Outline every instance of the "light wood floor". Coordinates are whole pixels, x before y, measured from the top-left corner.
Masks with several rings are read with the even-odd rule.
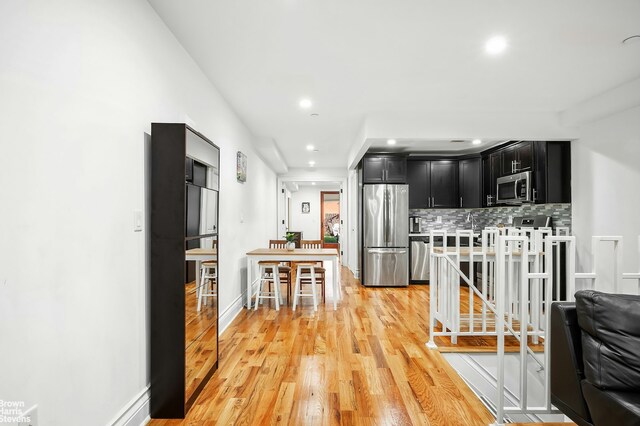
[[[209,378],[216,361],[215,357],[218,331],[216,318],[218,318],[217,301],[212,296],[205,299],[207,303],[203,303],[198,313],[197,306],[197,299],[195,290],[195,281],[185,286],[185,368],[185,401],[188,408],[192,405],[197,394],[197,390],[202,387]]]
[[[329,299],[315,314],[308,301],[294,313],[288,305],[277,312],[267,305],[255,311],[243,310],[219,338],[220,352],[219,368],[192,407],[185,421],[153,420],[150,425],[284,424],[299,425],[328,424],[423,425],[487,425],[495,420],[438,351],[432,351],[425,347],[428,336],[428,286],[411,286],[407,288],[367,288],[360,285],[347,269],[342,268],[343,298],[335,312]]]

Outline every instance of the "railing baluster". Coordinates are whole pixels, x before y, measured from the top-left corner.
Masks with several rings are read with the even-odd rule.
[[[468,256],[462,254],[460,238],[463,234],[457,235],[455,251],[447,251],[445,237],[443,253],[437,254],[431,253],[430,266],[431,274],[430,305],[431,313],[429,346],[433,344],[434,335],[447,335],[455,343],[459,335],[495,335],[497,340],[498,369],[497,373],[496,424],[502,424],[505,413],[558,413],[551,404],[550,389],[550,349],[549,345],[550,309],[552,302],[561,299],[561,280],[563,276],[560,266],[564,261],[566,298],[573,301],[576,288],[576,280],[590,280],[594,289],[604,290],[598,264],[601,243],[613,243],[613,289],[618,292],[623,290],[623,280],[637,281],[640,294],[640,273],[622,273],[623,237],[605,237],[597,236],[592,238],[592,267],[589,273],[576,273],[576,239],[567,232],[562,236],[558,231],[555,236],[550,230],[538,230],[534,234],[520,235],[510,230],[506,237],[502,231],[493,231],[497,237],[493,256],[489,257],[492,234],[484,230],[482,237],[482,251],[478,254],[482,263],[482,274],[480,288],[476,287],[473,264],[475,259],[471,236]],[[517,407],[505,407],[505,333],[517,338],[519,345],[520,368],[518,377],[520,397]],[[528,365],[532,359],[544,369],[544,406],[534,408],[528,404]],[[462,328],[461,285],[464,281],[469,286],[469,329]],[[544,353],[541,361],[529,346],[529,336],[534,344],[543,339]],[[481,326],[476,329],[473,305],[476,297],[481,305]],[[462,272],[460,266],[462,262],[469,262],[469,277]],[[495,319],[495,330],[491,331],[487,320],[492,313]],[[439,317],[443,325],[443,332],[435,332],[435,325]],[[514,326],[514,319],[519,319],[519,328]]]

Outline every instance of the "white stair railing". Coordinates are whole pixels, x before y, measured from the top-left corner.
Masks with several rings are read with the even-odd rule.
[[[576,241],[567,228],[558,228],[555,235],[548,229],[529,231],[487,229],[482,232],[482,247],[473,247],[470,232],[456,232],[456,246],[446,247],[447,232],[431,233],[431,242],[436,236],[444,238],[439,248],[432,243],[430,253],[430,339],[427,345],[436,349],[434,336],[447,336],[455,345],[459,336],[497,336],[498,369],[497,374],[496,425],[500,425],[507,414],[547,414],[560,413],[551,405],[550,390],[550,350],[546,333],[550,328],[550,307],[552,302],[565,299],[573,300],[578,279],[583,284],[579,287],[611,292],[611,288],[604,288],[608,282],[605,278],[612,277],[613,292],[624,292],[625,282],[635,281],[640,295],[640,273],[622,273],[622,258],[623,238],[618,236],[592,236],[591,272],[576,272]],[[517,406],[505,406],[505,336],[513,336],[519,345],[519,398]],[[528,366],[533,361],[543,371],[544,403],[534,406],[528,405],[527,384]],[[461,283],[467,284],[469,291],[469,312],[461,310]],[[602,268],[603,245],[611,246],[611,267]],[[476,287],[473,264],[477,262],[482,265],[480,288]],[[543,356],[536,356],[529,343],[543,345]],[[461,269],[461,263],[470,263],[468,276]],[[468,315],[468,320],[464,328],[461,319]],[[442,325],[442,331],[434,330],[438,322]],[[640,271],[640,236],[638,240]],[[463,238],[470,242],[466,245],[462,243]],[[480,310],[473,309],[480,302]],[[495,327],[490,327],[493,320]]]
[[[590,289],[612,292],[610,289],[601,288],[606,282],[601,280],[605,275],[598,268],[601,253],[600,249],[603,243],[613,243],[612,251],[614,258],[611,271],[613,278],[613,292],[623,292],[623,280],[638,280],[638,291],[640,295],[640,273],[622,273],[622,256],[623,238],[619,236],[593,236],[592,241],[592,271],[587,273],[576,273],[576,246],[575,237],[563,235],[547,236],[544,240],[544,259],[544,266],[540,272],[530,272],[523,268],[518,283],[521,287],[520,322],[519,337],[520,347],[519,402],[517,407],[505,406],[505,396],[506,389],[504,383],[505,368],[504,337],[508,334],[513,334],[512,330],[498,323],[504,321],[504,314],[501,310],[502,304],[499,297],[497,299],[496,328],[498,332],[498,382],[496,398],[496,421],[493,425],[503,425],[505,415],[521,413],[526,414],[546,414],[561,413],[551,405],[550,372],[550,349],[548,340],[544,339],[546,330],[550,330],[550,304],[554,300],[553,287],[560,282],[559,272],[554,273],[554,262],[559,263],[562,259],[560,247],[564,245],[564,256],[566,275],[566,299],[574,300],[577,279],[590,281]],[[531,336],[543,337],[544,353],[544,406],[529,406],[527,391],[527,365],[531,357],[531,352],[523,350]],[[498,295],[506,292],[509,278],[505,273],[508,268],[509,257],[506,253],[508,245],[520,237],[499,237],[498,242],[496,264],[496,291]],[[527,298],[529,293],[524,289],[536,287],[537,279],[544,287],[544,293],[541,314],[544,315],[543,328],[537,331],[527,319],[529,312],[524,306],[536,306]],[[640,237],[638,237],[638,248],[640,257]],[[526,244],[519,240],[523,247],[524,252]],[[526,323],[530,324],[526,327],[521,325]],[[561,268],[555,268],[556,272]]]
[[[567,236],[553,236],[543,232],[535,236],[537,242],[532,245],[527,237],[500,237],[498,241],[496,260],[496,290],[498,294],[505,293],[511,277],[507,274],[509,264],[512,260],[507,253],[507,248],[510,243],[517,242],[522,246],[520,264],[522,265],[518,281],[519,289],[519,316],[520,326],[517,337],[520,344],[519,359],[519,389],[517,406],[506,406],[505,401],[506,388],[504,380],[506,367],[505,358],[505,335],[514,333],[504,325],[503,304],[499,299],[496,304],[498,308],[496,315],[497,345],[497,362],[496,425],[502,425],[506,414],[561,414],[551,405],[550,392],[550,371],[549,367],[550,355],[545,332],[550,329],[550,305],[554,300],[554,261],[557,257],[552,254],[555,249],[559,253],[561,244],[566,244],[567,266],[567,276],[566,280],[567,294],[574,295],[571,289],[575,288],[575,276],[570,272],[575,270],[572,266],[572,253],[575,253],[575,237]],[[544,369],[544,404],[540,406],[529,406],[527,379],[529,370],[528,365],[532,359]],[[543,363],[528,349],[529,337],[534,344],[541,340],[544,346]],[[526,262],[530,258],[529,247],[540,251],[534,254],[534,259],[541,258],[532,262]],[[547,238],[539,238],[545,234]]]

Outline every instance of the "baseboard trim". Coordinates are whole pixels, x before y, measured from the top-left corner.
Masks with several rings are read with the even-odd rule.
[[[150,394],[148,386],[137,395],[118,413],[112,421],[108,423],[111,426],[142,426],[147,424],[150,420],[150,411],[149,402]],[[219,335],[223,332],[244,309],[243,302],[246,297],[246,293],[243,293],[232,302],[219,317]]]
[[[149,391],[149,387],[146,387],[123,408],[109,424],[112,426],[142,426],[147,424],[150,419],[150,414],[149,399],[150,395]]]
[[[218,323],[218,327],[219,329],[218,333],[219,337],[233,321],[244,308],[244,304],[243,303],[246,298],[246,292],[244,292],[235,299],[233,301],[219,316]]]

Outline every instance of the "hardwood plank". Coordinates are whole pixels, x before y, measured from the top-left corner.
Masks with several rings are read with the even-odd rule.
[[[439,353],[424,347],[428,337],[428,286],[411,286],[407,288],[365,288],[344,267],[342,273],[343,298],[334,312],[332,303],[321,305],[315,314],[310,304],[305,304],[294,313],[288,305],[276,313],[272,300],[256,311],[243,310],[219,338],[219,367],[183,421],[152,420],[150,426],[160,426],[221,424],[356,425],[486,425],[495,420]],[[193,329],[190,336],[203,333],[210,338],[208,330]],[[471,344],[485,345],[487,341],[479,340]]]

